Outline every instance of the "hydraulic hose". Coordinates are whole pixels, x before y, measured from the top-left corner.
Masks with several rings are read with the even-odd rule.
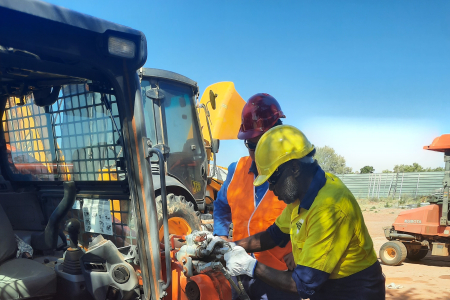
[[[49,250],[56,249],[57,245],[58,238],[59,232],[59,225],[62,220],[66,215],[67,213],[72,207],[75,201],[76,195],[76,190],[75,181],[63,182],[64,192],[64,196],[63,198],[50,217],[44,232],[37,234],[32,236],[31,244],[34,249],[39,250]]]
[[[162,152],[156,148],[152,148],[148,151],[150,155],[155,154],[158,156],[159,170],[160,175],[161,193],[162,204],[163,216],[164,240],[165,251],[166,273],[166,282],[161,286],[164,291],[170,286],[172,278],[171,266],[170,245],[169,234],[168,215],[167,200],[166,193],[166,189],[164,159]]]

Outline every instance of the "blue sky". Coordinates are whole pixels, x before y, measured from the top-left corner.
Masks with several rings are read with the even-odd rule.
[[[257,92],[268,92],[279,101],[287,117],[286,122],[302,129],[316,146],[329,145],[346,158],[347,164],[355,170],[370,164],[378,171],[392,167],[396,164],[409,164],[417,162],[427,167],[443,166],[443,154],[422,150],[422,146],[431,143],[434,137],[450,132],[449,112],[450,108],[450,1],[444,1],[226,1],[91,1],[69,1],[59,0],[50,2],[141,30],[147,35],[149,53],[146,66],[174,71],[197,81],[202,92],[209,84],[221,81],[233,81],[238,91],[245,100]],[[246,154],[246,149],[240,141],[222,141],[218,159],[219,164],[225,166]]]

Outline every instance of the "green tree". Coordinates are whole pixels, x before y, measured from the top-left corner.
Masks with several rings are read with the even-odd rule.
[[[434,169],[431,169],[431,172],[437,172],[444,171],[446,170],[442,167],[438,167]]]
[[[405,165],[403,164],[394,166],[394,171],[395,173],[412,172],[424,172],[425,170],[424,168],[417,163],[413,163],[412,165]]]
[[[382,173],[393,173],[393,172],[387,169],[385,170],[383,170]]]
[[[352,173],[352,168],[346,166],[346,162],[343,156],[337,154],[334,149],[328,146],[322,147],[316,147],[316,153],[315,157],[319,164],[325,172],[329,172],[335,174],[348,174]]]
[[[414,172],[431,172],[444,171],[444,168],[440,167],[434,168],[424,168],[420,165],[418,163],[414,163],[411,165],[405,165],[403,164],[399,165],[395,165],[393,170],[395,173]]]
[[[376,170],[371,166],[364,166],[364,167],[360,169],[360,173],[363,174],[368,173],[372,173]]]

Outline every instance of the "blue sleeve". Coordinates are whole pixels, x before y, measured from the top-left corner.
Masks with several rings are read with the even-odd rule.
[[[231,214],[231,209],[228,203],[227,196],[227,190],[230,183],[233,177],[237,165],[236,161],[228,166],[228,172],[227,177],[217,195],[217,198],[214,202],[214,214],[213,212],[214,220],[214,229],[213,234],[220,236],[229,236],[229,227],[232,221]]]
[[[301,265],[297,265],[292,274],[292,277],[296,284],[298,293],[301,297],[306,299],[311,297],[320,286],[326,282],[329,278],[330,274],[323,271]]]
[[[270,235],[276,244],[280,247],[285,247],[290,240],[290,235],[282,232],[278,226],[275,223],[268,227],[267,231]]]

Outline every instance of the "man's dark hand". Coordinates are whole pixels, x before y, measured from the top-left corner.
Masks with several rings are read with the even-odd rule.
[[[296,265],[293,254],[291,251],[290,253],[289,253],[283,257],[284,260],[289,270],[292,271],[295,269]]]

